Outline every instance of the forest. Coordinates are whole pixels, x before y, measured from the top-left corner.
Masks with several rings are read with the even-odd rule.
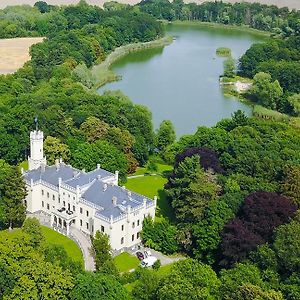
[[[146,107],[136,104],[119,92],[108,92],[100,96],[85,85],[74,71],[79,64],[88,68],[100,62],[117,47],[135,42],[151,41],[165,35],[162,20],[195,20],[242,26],[273,32],[273,38],[263,43],[253,45],[240,59],[238,73],[253,80],[254,84],[249,94],[250,100],[263,106],[295,116],[300,114],[299,82],[300,32],[299,12],[259,4],[210,2],[201,5],[185,4],[181,1],[147,0],[133,7],[108,2],[103,9],[88,5],[83,0],[76,6],[56,7],[39,0],[34,6],[10,7],[0,11],[0,37],[45,36],[44,42],[31,47],[32,60],[12,75],[0,75],[0,230],[0,299],[99,299],[174,300],[193,299],[256,300],[300,300],[300,129],[294,124],[246,116],[242,111],[236,111],[231,118],[221,120],[213,127],[198,127],[194,135],[186,135],[177,140],[172,122],[167,120],[154,132],[151,113]],[[145,166],[153,156],[172,166],[172,171],[168,173],[164,192],[173,217],[157,221],[146,218],[143,225],[142,239],[147,246],[167,254],[181,253],[186,258],[173,264],[168,273],[138,268],[133,273],[120,273],[114,264],[107,236],[98,232],[93,239],[93,251],[96,262],[96,272],[85,272],[82,265],[71,258],[63,248],[48,244],[37,220],[25,218],[24,198],[26,191],[18,165],[27,158],[29,147],[28,132],[35,127],[33,120],[35,116],[46,137],[44,144],[46,158],[51,165],[58,157],[80,169],[93,170],[99,162],[103,168],[112,171],[119,170],[121,183],[140,166]]]

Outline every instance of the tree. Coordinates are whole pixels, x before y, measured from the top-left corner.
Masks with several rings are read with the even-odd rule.
[[[24,222],[22,227],[22,231],[30,235],[31,239],[31,243],[34,248],[36,248],[40,246],[45,240],[45,238],[42,232],[42,230],[39,222],[38,219],[34,218],[27,218]]]
[[[299,116],[300,114],[300,94],[293,94],[293,95],[288,97],[287,100],[289,104],[290,104],[292,108],[292,112],[297,116]]]
[[[275,193],[267,192],[254,192],[247,196],[243,205],[236,218],[232,220],[225,225],[221,235],[222,239],[221,247],[222,257],[220,264],[227,267],[246,258],[248,256],[249,252],[255,250],[257,246],[272,239],[275,228],[282,224],[287,223],[295,214],[296,210],[296,206],[291,203],[288,199]]]
[[[62,158],[64,162],[65,161],[68,162],[70,158],[70,151],[68,145],[65,144],[61,142],[58,138],[50,136],[46,136],[48,137],[45,139],[44,146],[45,156],[47,157],[47,161],[50,165],[54,164],[56,159],[58,159]]]
[[[107,135],[109,127],[109,125],[103,121],[95,117],[89,117],[81,124],[80,129],[83,133],[86,138],[87,141],[91,143],[94,142],[99,139],[105,139]]]
[[[278,103],[280,98],[283,94],[283,91],[278,81],[279,80],[276,80],[272,82],[271,79],[271,75],[266,73],[260,72],[255,75],[253,81],[253,85],[251,89],[249,91],[250,95],[254,100],[256,102],[268,108],[275,109]]]
[[[81,169],[85,169],[88,171],[95,169],[95,166],[100,163],[103,169],[113,172],[117,170],[120,172],[121,177],[125,177],[128,167],[125,155],[114,146],[105,141],[98,141],[92,144],[86,143],[80,144],[72,154],[72,161],[74,166]]]
[[[250,284],[244,284],[238,288],[236,292],[233,296],[232,300],[261,300],[259,299],[268,300],[284,300],[283,296],[280,292],[272,290],[264,292],[261,287]]]
[[[300,167],[298,166],[293,165],[291,166],[287,166],[285,169],[284,180],[282,186],[282,190],[284,195],[288,197],[299,207],[300,207]]]
[[[214,200],[209,203],[208,207],[204,210],[204,215],[201,221],[193,226],[193,236],[195,244],[193,250],[195,257],[203,262],[211,265],[215,263],[218,248],[221,241],[220,234],[226,222],[234,216],[233,212],[231,210],[225,202],[221,200]]]
[[[103,232],[97,231],[95,235],[96,236],[92,238],[92,245],[94,253],[95,258],[96,270],[102,273],[107,274],[111,274],[115,275],[118,273],[115,265],[114,264],[111,253],[110,254],[111,248],[109,243],[109,239],[108,235],[101,233]]]
[[[145,269],[141,271],[141,273],[139,279],[135,285],[132,291],[132,294],[135,300],[152,300],[156,299],[156,293],[159,286],[160,281],[158,276],[156,272],[151,271],[147,269]]]
[[[180,162],[181,162],[187,157],[191,157],[197,154],[200,158],[200,164],[202,168],[206,171],[211,170],[214,172],[218,173],[222,173],[224,171],[223,170],[220,164],[217,153],[212,149],[205,147],[191,147],[193,148],[188,148],[186,149],[182,152],[176,155],[175,160],[175,168],[177,168]]]
[[[291,274],[294,272],[299,271],[300,267],[300,247],[299,243],[300,237],[300,223],[296,221],[292,221],[291,223],[280,226],[276,231],[274,245],[274,249],[278,257],[278,262],[280,270],[286,274]]]
[[[212,176],[204,172],[199,165],[199,158],[197,155],[185,158],[174,171],[174,173],[169,180],[170,185],[167,190],[167,194],[170,199],[173,208],[177,219],[182,222],[195,222],[201,219],[205,208],[211,200],[216,199],[219,189]]]
[[[233,77],[235,74],[235,62],[233,58],[226,58],[228,59],[224,60],[223,64],[224,72],[224,76],[229,77]]]
[[[172,254],[178,250],[178,244],[176,238],[177,232],[176,227],[172,225],[165,219],[159,222],[154,222],[151,217],[146,217],[143,222],[143,229],[141,235],[143,241],[146,246],[150,247],[167,254]]]
[[[157,299],[162,300],[170,300],[193,299],[217,299],[219,294],[219,290],[220,282],[215,272],[208,266],[191,259],[185,259],[174,264],[169,275],[164,278],[157,292]]]
[[[8,277],[12,278],[12,283],[13,285],[9,293],[5,294],[4,300],[21,299],[36,299],[40,298],[53,300],[58,299],[67,300],[71,290],[73,287],[73,278],[68,270],[62,271],[62,269],[54,264],[45,261],[43,256],[39,249],[31,247],[31,237],[20,229],[19,231],[15,231],[13,235],[9,232],[1,232],[0,239],[0,260],[2,267],[9,271]]]
[[[25,219],[26,214],[26,208],[24,204],[24,201],[27,194],[25,184],[21,175],[17,167],[12,167],[8,168],[3,161],[0,161],[0,169],[3,169],[7,172],[4,177],[1,178],[2,182],[0,182],[0,201],[1,221],[3,228],[21,227]]]
[[[244,264],[238,263],[234,268],[227,270],[222,270],[220,273],[220,279],[222,283],[220,289],[220,294],[222,295],[222,299],[226,300],[237,299],[233,297],[235,297],[240,288],[246,284],[253,285],[259,287],[265,287],[261,274],[260,270],[255,266],[251,264]]]
[[[156,146],[159,151],[164,151],[168,145],[170,145],[175,142],[176,136],[175,130],[173,125],[171,121],[169,120],[164,120],[160,125],[159,129],[157,130],[156,139]]]
[[[72,291],[70,297],[73,300],[96,300],[103,299],[112,300],[116,299],[125,300],[129,300],[130,298],[127,292],[124,287],[120,284],[114,276],[105,275],[100,273],[85,272],[85,273],[78,274],[75,280],[75,286]]]
[[[273,234],[274,229],[280,225],[288,222],[292,219],[296,212],[296,206],[291,203],[287,198],[277,194],[278,193],[264,192],[254,192],[247,196],[241,210],[239,214],[240,218],[246,223],[248,228],[254,233],[259,235],[266,241],[270,241]]]

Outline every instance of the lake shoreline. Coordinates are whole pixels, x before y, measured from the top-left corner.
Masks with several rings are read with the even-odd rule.
[[[116,48],[113,52],[108,55],[104,61],[99,64],[95,65],[90,69],[91,75],[94,79],[93,89],[96,90],[101,87],[108,83],[122,79],[114,71],[110,69],[111,65],[120,59],[131,53],[141,51],[148,49],[166,47],[164,46],[170,45],[173,41],[173,37],[167,35],[163,37],[149,42],[141,43],[134,43],[123,46]]]
[[[253,34],[257,34],[262,36],[269,37],[273,33],[266,31],[264,31],[256,29],[243,25],[240,26],[236,25],[229,25],[218,23],[211,22],[191,21],[185,21],[175,20],[177,21],[170,22],[168,23],[173,25],[188,26],[195,26],[204,27],[217,28],[224,29],[235,30],[243,32],[248,32]]]

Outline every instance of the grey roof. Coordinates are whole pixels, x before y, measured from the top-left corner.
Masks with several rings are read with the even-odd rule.
[[[59,163],[59,167],[54,166],[46,166],[44,169],[40,168],[28,171],[24,174],[24,178],[29,181],[33,180],[35,182],[41,179],[46,182],[58,187],[58,181],[60,177],[63,183],[74,188],[77,186],[84,187],[85,192],[80,196],[85,200],[102,208],[96,212],[97,214],[109,218],[112,216],[115,218],[125,214],[128,206],[132,208],[138,207],[144,203],[144,199],[146,199],[146,203],[152,203],[152,200],[141,195],[127,190],[124,188],[114,185],[104,183],[102,179],[110,176],[114,176],[114,174],[100,168],[90,172],[86,173],[63,163]],[[116,206],[113,202],[113,196],[116,200]]]
[[[35,182],[41,179],[46,182],[56,186],[58,186],[58,179],[61,178],[63,182],[64,181],[69,180],[67,179],[73,178],[75,172],[82,172],[78,170],[62,163],[58,169],[55,165],[51,166],[46,166],[44,170],[41,167],[35,170],[31,170],[26,172],[24,176],[25,178],[26,179],[30,181],[32,178],[33,182]]]
[[[136,193],[131,192],[119,186],[106,184],[99,180],[95,180],[95,181],[82,196],[82,198],[89,202],[93,203],[103,208],[103,210],[97,211],[97,213],[106,217],[114,216],[114,218],[121,215],[125,213],[128,206],[132,208],[142,205],[145,199],[147,203],[152,203],[152,200]],[[113,204],[113,197],[117,198],[116,199],[116,205]]]
[[[90,172],[86,173],[79,170],[63,163],[60,163],[57,168],[55,165],[45,167],[44,170],[41,167],[35,170],[28,171],[24,174],[25,180],[26,178],[29,182],[31,179],[35,182],[41,179],[46,182],[56,186],[58,186],[58,179],[61,178],[63,182],[75,188],[78,185],[83,186],[91,182],[99,176],[102,178],[110,176],[114,176],[114,174],[100,168]]]

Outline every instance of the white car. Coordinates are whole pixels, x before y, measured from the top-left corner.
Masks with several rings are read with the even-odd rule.
[[[148,257],[142,260],[140,264],[142,268],[152,267],[154,264],[158,259],[156,257],[152,256],[148,256]]]

